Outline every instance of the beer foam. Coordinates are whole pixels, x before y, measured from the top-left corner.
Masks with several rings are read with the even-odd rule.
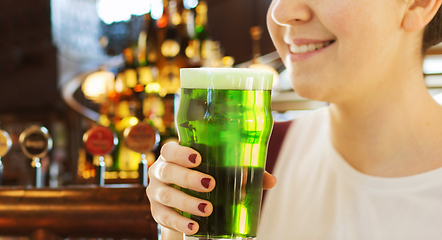
[[[273,75],[274,74],[266,71],[244,68],[183,68],[180,70],[181,88],[205,89],[209,88],[212,89],[235,90],[272,90]]]

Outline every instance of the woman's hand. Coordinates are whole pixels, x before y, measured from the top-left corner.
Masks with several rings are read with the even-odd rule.
[[[168,184],[174,184],[183,188],[189,189],[200,192],[209,192],[213,190],[215,186],[215,179],[211,176],[194,170],[188,169],[198,166],[201,162],[201,157],[199,153],[190,148],[181,146],[176,143],[168,143],[163,146],[161,150],[161,155],[158,159],[149,169],[149,177],[150,181],[146,191],[151,204],[151,212],[154,219],[161,225],[166,228],[190,235],[195,234],[199,227],[198,223],[188,218],[182,216],[176,211],[173,208],[195,215],[202,216],[208,216],[212,213],[213,207],[210,202],[190,196]],[[263,185],[264,189],[272,188],[276,183],[276,178],[266,172],[264,176]]]
[[[209,192],[213,190],[215,186],[215,179],[209,175],[190,169],[199,165],[201,161],[201,157],[199,153],[190,148],[181,146],[176,143],[168,143],[163,146],[161,150],[161,155],[158,159],[149,169],[149,177],[150,181],[146,191],[151,204],[151,212],[154,219],[162,226],[168,228],[190,235],[195,234],[199,227],[198,223],[188,218],[182,216],[177,212],[173,208],[195,215],[202,216],[209,216],[212,212],[213,208],[211,202],[190,196],[168,184],[174,184],[183,188],[189,189],[200,192]]]

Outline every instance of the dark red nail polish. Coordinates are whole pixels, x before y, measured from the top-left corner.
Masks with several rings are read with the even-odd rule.
[[[204,187],[208,189],[210,184],[211,179],[209,178],[203,178],[201,181],[201,183]]]
[[[190,162],[195,163],[196,161],[196,159],[197,155],[195,154],[191,154],[191,156],[190,154],[188,158]]]
[[[189,223],[188,226],[189,229],[192,230],[194,223]]]
[[[207,205],[208,204],[202,203],[201,202],[198,206],[199,211],[202,211],[200,212],[205,213],[205,209]]]

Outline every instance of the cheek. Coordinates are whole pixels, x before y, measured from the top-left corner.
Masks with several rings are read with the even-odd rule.
[[[360,0],[356,1],[352,0],[332,0],[328,1],[320,1],[324,4],[328,5],[320,9],[326,10],[322,14],[323,18],[321,20],[336,36],[339,40],[346,41],[346,44],[359,45],[382,41],[400,26],[401,18],[400,20],[399,13],[400,7],[398,4],[397,0]]]
[[[288,51],[286,44],[285,44],[283,39],[284,35],[284,27],[282,27],[274,22],[271,16],[271,10],[274,3],[274,1],[271,6],[270,5],[269,10],[267,14],[267,25],[270,36],[279,54],[282,59],[285,59],[285,55],[289,52]]]
[[[328,29],[337,37],[336,54],[336,62],[339,63],[339,68],[348,75],[356,71],[356,69],[370,68],[373,63],[371,61],[381,56],[385,50],[384,42],[386,38],[385,34],[386,24],[380,21],[387,18],[380,18],[377,12],[382,11],[382,9],[376,9],[373,2],[371,4],[364,0],[353,1],[343,0],[333,0],[328,7],[328,12],[323,14],[324,18],[323,21]],[[375,3],[379,0],[373,0]]]
[[[359,28],[365,20],[366,23],[370,16],[366,16],[364,4],[360,4],[365,0],[352,1],[354,0],[334,0],[330,1],[321,1],[322,3],[327,5],[320,8],[323,12],[317,15],[320,19],[320,20],[331,32],[335,34],[337,38],[341,38],[343,39],[350,36],[354,36],[356,29],[360,29]]]
[[[271,16],[271,10],[269,10],[267,14],[267,27],[271,37],[274,42],[276,40],[274,40],[277,35],[278,30],[278,26],[273,20]]]

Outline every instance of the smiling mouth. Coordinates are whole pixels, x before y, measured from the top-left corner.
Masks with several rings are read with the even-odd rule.
[[[319,43],[313,43],[301,45],[290,44],[289,47],[291,52],[295,54],[297,54],[315,51],[328,46],[334,42],[336,40],[332,40],[330,41]]]

